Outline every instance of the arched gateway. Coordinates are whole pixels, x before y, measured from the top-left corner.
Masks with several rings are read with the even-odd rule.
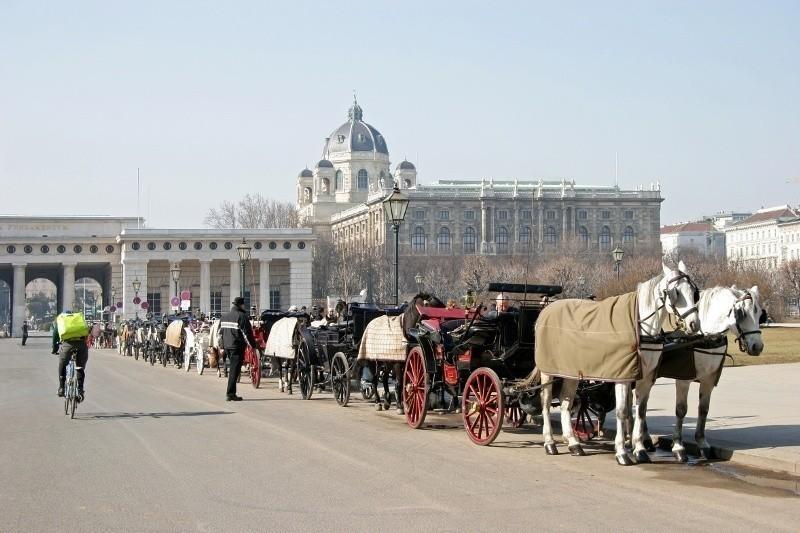
[[[19,336],[26,316],[25,286],[34,279],[44,278],[56,285],[57,311],[74,308],[76,280],[87,277],[99,283],[103,309],[119,318],[131,318],[151,312],[159,313],[170,312],[173,297],[187,295],[191,308],[209,314],[223,313],[240,291],[240,264],[236,246],[245,238],[251,247],[251,258],[245,266],[246,289],[244,297],[260,309],[286,308],[290,305],[311,306],[311,246],[314,239],[309,229],[225,230],[197,229],[165,229],[137,228],[137,218],[88,216],[66,217],[32,217],[0,215],[0,299],[0,308],[6,309],[9,299],[12,335]],[[0,323],[8,320],[7,316],[0,316]]]

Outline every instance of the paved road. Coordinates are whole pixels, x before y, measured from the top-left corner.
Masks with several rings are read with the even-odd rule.
[[[616,531],[675,530],[751,531],[794,530],[800,520],[800,500],[788,493],[752,486],[719,474],[706,467],[664,463],[630,468],[617,467],[608,447],[593,447],[589,457],[545,457],[537,429],[502,433],[493,447],[481,448],[470,444],[454,419],[440,418],[443,428],[412,431],[394,413],[378,413],[363,403],[340,409],[327,394],[307,402],[275,392],[273,383],[257,391],[243,383],[245,402],[225,403],[222,379],[147,365],[108,351],[91,352],[86,400],[73,422],[62,415],[62,405],[56,397],[55,357],[48,355],[46,339],[34,339],[24,350],[14,341],[0,341],[0,444],[0,531],[449,531],[574,531],[592,529]]]

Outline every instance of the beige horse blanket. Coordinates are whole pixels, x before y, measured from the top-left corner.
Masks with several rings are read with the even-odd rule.
[[[545,373],[568,378],[626,382],[638,379],[641,373],[639,354],[637,293],[633,292],[596,302],[574,299],[553,302],[542,310],[535,324],[535,356],[537,368]]]
[[[169,324],[166,330],[166,337],[165,341],[167,345],[176,348],[180,348],[182,344],[181,339],[181,334],[184,326],[182,320],[176,320]]]
[[[285,359],[295,359],[294,339],[298,318],[286,317],[277,321],[272,327],[267,340],[265,354]]]
[[[402,315],[394,316],[383,315],[376,318],[369,322],[364,331],[359,348],[358,359],[363,360],[402,362],[406,361],[406,348],[407,342],[403,333],[402,320]]]

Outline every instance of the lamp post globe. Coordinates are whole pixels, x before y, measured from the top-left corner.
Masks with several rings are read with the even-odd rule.
[[[399,228],[405,217],[409,202],[409,197],[400,190],[396,182],[391,193],[383,200],[382,205],[386,221],[391,224],[393,229],[395,240],[395,305],[399,305]]]
[[[617,245],[612,252],[612,256],[615,263],[615,270],[617,274],[617,278],[620,278],[621,263],[624,256],[624,250]]]
[[[246,242],[244,236],[241,243],[236,247],[240,262],[240,295],[243,299],[245,296],[245,289],[246,285],[245,280],[245,264],[250,259],[252,247]]]

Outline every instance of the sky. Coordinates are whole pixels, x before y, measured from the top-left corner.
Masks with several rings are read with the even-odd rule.
[[[148,218],[150,227],[200,227],[208,208],[255,191],[279,200],[294,200],[296,174],[320,158],[325,137],[345,120],[355,90],[367,121],[386,137],[393,165],[406,158],[415,163],[422,183],[445,178],[573,179],[580,184],[614,184],[616,154],[620,187],[629,188],[661,181],[663,225],[725,210],[752,210],[800,201],[800,1],[540,2],[405,1],[338,2],[0,1],[0,213],[30,215],[137,215],[137,167],[141,176],[140,215]]]

